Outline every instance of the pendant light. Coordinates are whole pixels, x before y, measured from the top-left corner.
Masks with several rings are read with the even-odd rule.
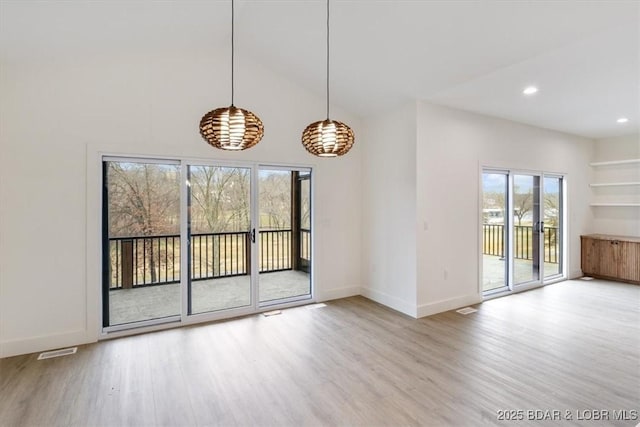
[[[240,108],[234,106],[234,0],[231,0],[231,15],[232,19],[231,32],[231,105],[227,107],[218,108],[209,112],[203,116],[200,122],[200,133],[206,142],[216,148],[233,151],[238,151],[247,149],[255,145],[262,139],[264,132],[263,122],[254,114],[250,111]]]
[[[308,152],[320,157],[332,157],[341,156],[347,153],[351,148],[355,141],[354,134],[350,127],[343,123],[329,118],[329,28],[329,0],[327,0],[327,37],[326,42],[327,50],[326,62],[327,66],[326,71],[327,80],[326,85],[326,104],[327,116],[326,120],[315,122],[306,127],[302,135],[302,143]]]

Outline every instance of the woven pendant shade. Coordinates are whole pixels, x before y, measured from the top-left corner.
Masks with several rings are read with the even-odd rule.
[[[200,122],[200,133],[207,143],[216,148],[235,151],[244,150],[252,147],[258,143],[263,137],[264,131],[263,123],[256,115],[249,111],[232,105],[231,107],[219,108],[209,112],[203,116]]]
[[[305,129],[302,135],[302,142],[307,151],[319,157],[332,157],[341,156],[347,153],[353,145],[355,140],[353,132],[350,127],[341,122],[327,119],[325,120],[312,123]]]
[[[326,107],[327,119],[315,122],[307,126],[303,132],[302,137],[302,143],[306,150],[312,154],[321,157],[335,157],[344,155],[350,150],[355,141],[354,133],[350,127],[343,123],[329,118],[329,109],[330,105],[329,98],[330,93],[329,86],[329,76],[330,68],[329,64],[330,56],[330,39],[329,32],[330,28],[329,21],[330,15],[329,4],[329,0],[326,1],[326,30]]]

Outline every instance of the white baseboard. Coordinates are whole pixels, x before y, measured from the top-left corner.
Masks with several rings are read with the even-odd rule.
[[[413,304],[401,299],[373,289],[363,287],[361,290],[361,295],[374,301],[400,312],[415,318],[416,316],[416,308]]]
[[[447,311],[482,302],[482,296],[474,294],[434,302],[426,304],[420,305],[417,308],[417,317],[419,318]]]
[[[315,297],[318,302],[361,295],[395,310],[415,318],[423,317],[473,304],[481,303],[482,299],[479,295],[469,295],[422,305],[416,307],[406,301],[379,291],[368,288],[362,288],[358,286],[331,289],[320,293]],[[12,341],[0,342],[0,358],[51,350],[66,347],[96,342],[97,337],[91,336],[84,330]]]
[[[66,333],[19,340],[0,342],[0,358],[51,350],[95,342],[95,339],[89,338],[87,332],[83,330]]]
[[[324,291],[319,291],[315,296],[316,301],[320,302],[360,295],[360,286],[351,286],[349,287],[344,287],[331,289]]]

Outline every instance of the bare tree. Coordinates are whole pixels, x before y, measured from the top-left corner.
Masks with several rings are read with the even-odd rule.
[[[175,167],[168,165],[109,162],[108,166],[109,218],[109,229],[111,237],[137,236],[149,236],[177,232],[179,228],[179,170]]]
[[[193,166],[191,170],[190,182],[192,199],[191,212],[192,227],[197,232],[214,232],[247,231],[249,227],[249,170],[244,168],[233,168],[202,166]]]
[[[557,227],[558,223],[558,215],[560,203],[558,193],[545,193],[544,197],[545,203],[544,215],[545,217],[545,224],[546,224],[552,227]]]
[[[291,228],[291,172],[272,172],[270,171],[260,176],[260,214],[261,212],[260,225],[261,228],[275,229],[286,229]]]
[[[133,240],[145,254],[145,262],[136,265],[146,270],[145,276],[151,275],[151,281],[155,282],[157,278],[156,266],[165,262],[164,252],[175,249],[157,236],[164,235],[178,235],[180,227],[180,166],[168,165],[119,162],[110,162],[108,168],[110,237],[150,237],[143,240]],[[248,232],[250,225],[250,168],[204,166],[190,166],[188,181],[190,192],[189,212],[192,234],[209,233]],[[276,230],[291,229],[292,175],[291,171],[261,171],[259,177],[259,194],[260,228]],[[310,197],[308,183],[301,195],[301,219],[303,226],[310,228]],[[204,251],[220,254],[221,240],[217,238],[207,239],[192,246],[192,251]],[[237,239],[233,241],[231,251],[243,250]]]
[[[108,162],[107,180],[109,199],[108,207],[109,229],[109,237],[131,237],[154,236],[178,233],[179,227],[179,170],[177,166],[169,165],[116,162]],[[160,240],[150,238],[144,239],[142,247],[137,249],[144,252],[145,258],[148,262],[148,269],[144,266],[143,271],[148,272],[152,283],[157,280],[157,252],[162,251]]]
[[[532,199],[533,195],[531,189],[526,193],[522,193],[518,192],[518,188],[516,186],[514,189],[514,216],[517,217],[519,226],[522,225],[522,220],[532,208]]]
[[[301,228],[306,229],[311,229],[311,188],[309,179],[303,179],[301,182],[301,207],[300,205],[301,213]]]

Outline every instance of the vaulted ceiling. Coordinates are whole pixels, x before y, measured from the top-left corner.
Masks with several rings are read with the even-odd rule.
[[[417,99],[598,139],[639,132],[640,115],[640,1],[475,1],[331,0],[331,82],[333,102],[362,117],[379,113]],[[148,1],[55,1],[1,0],[0,5],[0,62],[44,62],[57,58],[80,58],[84,55],[194,50],[206,55],[213,49],[227,49],[230,35],[230,1]],[[236,0],[236,48],[239,68],[243,54],[250,56],[322,97],[325,77],[325,2],[321,0]],[[521,91],[528,85],[536,85],[540,92],[528,98]],[[623,116],[630,120],[624,125],[615,121]]]

